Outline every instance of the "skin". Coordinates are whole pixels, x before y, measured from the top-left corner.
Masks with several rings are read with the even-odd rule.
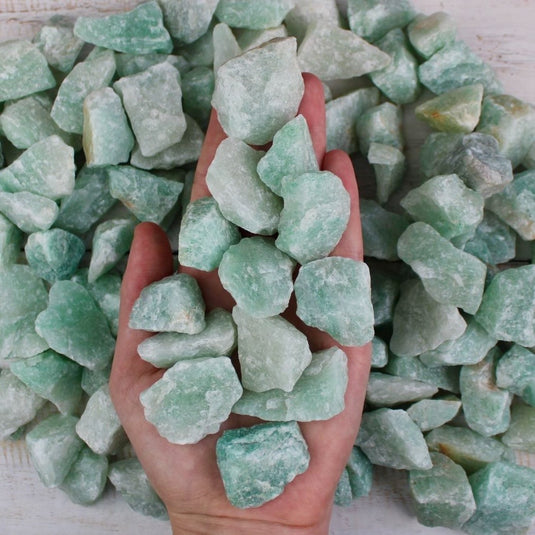
[[[295,303],[291,303],[285,317],[307,334],[312,352],[338,345],[348,356],[349,381],[345,397],[345,410],[330,420],[304,423],[299,425],[309,447],[310,465],[306,472],[296,477],[279,497],[257,508],[239,509],[232,506],[227,500],[216,463],[215,448],[217,439],[225,429],[249,426],[259,421],[250,417],[231,414],[218,434],[209,436],[194,445],[173,445],[159,435],[155,427],[145,420],[139,394],[160,378],[164,373],[139,357],[136,347],[152,333],[133,330],[128,327],[128,320],[133,304],[144,287],[173,273],[172,255],[167,236],[158,226],[151,223],[141,223],[136,230],[121,291],[120,325],[110,381],[111,396],[125,430],[153,486],[167,507],[174,535],[239,535],[286,534],[327,535],[335,490],[350,453],[359,429],[371,359],[371,344],[361,347],[342,347],[324,332],[305,326],[295,315]],[[305,74],[305,93],[299,111],[307,120],[320,167],[340,177],[351,197],[351,214],[348,227],[332,255],[363,260],[363,249],[357,184],[351,159],[342,151],[326,152],[325,108],[322,84],[315,76]],[[213,111],[194,180],[192,200],[210,195],[205,182],[206,173],[219,144],[226,136],[218,122]],[[181,270],[196,277],[209,310],[217,306],[231,310],[235,302],[222,287],[216,271],[208,273],[184,268]]]

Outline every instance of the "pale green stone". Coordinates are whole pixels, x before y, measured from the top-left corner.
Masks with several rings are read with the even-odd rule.
[[[377,143],[371,143],[367,156],[368,162],[373,165],[376,181],[376,196],[379,202],[383,204],[387,202],[393,192],[397,190],[402,184],[406,168],[406,159],[404,154],[398,149],[394,147]]]
[[[46,59],[34,44],[23,40],[13,40],[0,43],[0,75],[0,102],[19,98],[55,87],[56,81],[48,66]]]
[[[517,395],[530,405],[535,406],[535,358],[533,352],[516,344],[514,344],[502,357],[498,362],[496,368],[496,385]]]
[[[237,40],[229,26],[224,23],[219,23],[214,27],[213,34],[214,57],[213,70],[216,75],[220,67],[229,60],[240,55],[242,50]]]
[[[296,37],[299,43],[301,43],[309,26],[314,22],[318,21],[326,23],[331,25],[340,26],[340,15],[336,0],[299,0],[291,11],[286,15],[285,24],[290,34]]]
[[[359,447],[355,446],[352,449],[350,456],[346,465],[346,470],[348,473],[353,498],[358,498],[363,496],[367,496],[371,492],[373,480],[373,465]]]
[[[50,290],[48,308],[38,315],[35,324],[36,332],[45,339],[52,349],[91,369],[105,368],[113,354],[115,342],[111,334],[105,317],[96,304],[89,292],[79,284],[71,281],[57,281]]]
[[[336,346],[329,349],[313,353],[311,362],[294,386],[291,392],[275,389],[262,392],[245,391],[243,395],[233,408],[233,413],[255,416],[264,420],[277,421],[290,421],[294,420],[302,422],[329,419],[344,410],[344,397],[348,381],[347,358],[344,352]]]
[[[510,426],[506,433],[501,438],[502,442],[512,449],[531,453],[535,453],[535,408],[524,405],[512,405],[511,420]]]
[[[82,388],[87,395],[90,396],[94,394],[98,390],[109,383],[109,379],[111,371],[111,362],[108,367],[98,370],[90,370],[87,368],[83,368],[81,383]]]
[[[432,133],[426,139],[420,150],[419,164],[422,175],[426,178],[431,178],[443,174],[447,171],[444,163],[459,143],[464,137],[460,134],[438,133]]]
[[[16,263],[18,259],[22,247],[23,235],[21,231],[8,219],[0,213],[0,270]]]
[[[308,467],[310,458],[306,442],[296,422],[279,423],[275,422],[225,431],[217,443],[216,449],[217,461],[227,496],[232,505],[239,508],[256,507],[277,497],[284,491],[285,486],[299,474],[305,472]]]
[[[214,59],[213,34],[213,27],[214,23],[212,22],[206,33],[193,42],[177,49],[177,51],[188,63],[191,68],[199,66],[212,67]]]
[[[372,341],[372,359],[371,364],[372,368],[381,368],[385,366],[388,362],[388,345],[379,337],[375,336]]]
[[[392,146],[403,151],[404,141],[401,128],[402,122],[402,115],[401,108],[389,102],[386,102],[367,110],[357,119],[356,129],[361,153],[365,155],[369,152],[371,143],[377,143]]]
[[[264,152],[254,150],[243,142],[233,138],[228,138],[220,143],[206,176],[206,183],[211,193],[216,200],[221,212],[226,219],[252,233],[269,235],[275,233],[279,223],[280,212],[282,208],[282,199],[275,195],[261,180],[256,171],[258,163],[264,154]]]
[[[155,53],[151,54],[130,54],[116,53],[115,57],[118,77],[121,78],[140,73],[157,64],[166,62],[170,64],[178,70],[180,74],[187,72],[190,66],[187,60],[181,56]]]
[[[302,115],[298,115],[295,119],[291,120],[276,133],[271,147],[258,163],[257,172],[262,181],[277,195],[282,195],[282,180],[286,175],[299,176],[305,173],[319,171],[319,168],[307,122]]]
[[[408,408],[407,412],[410,416],[420,428],[424,432],[441,426],[453,419],[458,413],[461,407],[461,401],[455,398],[451,399],[423,399],[415,403]]]
[[[38,355],[13,362],[10,366],[11,372],[15,375],[34,392],[41,397],[54,403],[62,414],[75,414],[78,409],[82,398],[81,379],[82,367],[52,350],[48,350]]]
[[[266,29],[239,29],[235,30],[238,44],[243,52],[256,48],[266,43],[272,39],[288,37],[288,32],[284,24]]]
[[[382,408],[364,413],[356,443],[373,464],[381,466],[386,466],[398,469],[419,469],[426,470],[432,467],[430,456],[422,433],[418,427],[404,410],[395,410],[387,408]]]
[[[322,21],[316,21],[309,26],[298,52],[298,62],[303,72],[311,72],[324,81],[339,79],[345,79],[357,77],[387,67],[391,62],[390,56],[352,32]]]
[[[464,523],[472,516],[476,509],[476,505],[468,478],[463,468],[455,463],[446,456],[439,453],[431,453],[431,459],[434,466],[428,470],[410,470],[409,475],[409,487],[418,522],[429,527],[443,526],[451,529],[460,530]]]
[[[438,347],[445,341],[455,339],[462,335],[466,328],[466,323],[455,306],[441,304],[434,300],[426,291],[421,281],[417,280],[411,280],[401,284],[401,294],[394,312],[393,323],[393,333],[390,343],[390,348],[393,353],[401,357],[415,356]]]
[[[65,479],[83,446],[83,442],[76,434],[75,428],[78,418],[71,415],[52,415],[32,429],[26,436],[26,443],[32,463],[45,487],[58,487]]]
[[[230,60],[219,68],[212,104],[217,111],[219,121],[227,134],[251,144],[262,145],[272,140],[277,131],[296,115],[304,92],[304,83],[297,60],[296,49],[296,41],[293,37],[274,40]]]
[[[177,274],[165,278],[150,285],[143,289],[132,310],[129,323],[130,328],[150,331],[179,332],[187,334],[197,334],[205,328],[205,321],[204,317],[205,307],[200,289],[195,279],[187,274]]]
[[[132,54],[145,54],[154,52],[171,53],[173,46],[171,38],[163,24],[163,15],[157,1],[149,1],[128,12],[111,15],[104,17],[78,17],[74,27],[74,34],[84,41],[105,48]]]
[[[64,79],[59,89],[50,115],[62,130],[78,134],[83,134],[83,103],[86,96],[98,89],[108,86],[112,80],[116,69],[115,60],[113,51],[102,51],[100,54],[87,59],[83,62],[77,64]]]
[[[535,168],[535,143],[533,143],[528,152],[523,162],[524,168],[525,166],[528,170],[529,169]]]
[[[371,271],[372,301],[374,312],[374,321],[376,326],[387,324],[392,322],[394,307],[398,297],[399,293],[400,284],[399,280],[376,268]]]
[[[165,62],[151,67],[141,73],[121,78],[113,86],[121,97],[133,131],[143,156],[150,157],[157,154],[181,141],[187,128],[186,121],[182,107],[182,91],[180,85],[180,75],[176,68]]]
[[[283,178],[281,191],[284,202],[284,206],[281,212],[278,228],[279,233],[275,243],[280,250],[285,252],[302,264],[324,257],[331,253],[341,238],[346,229],[350,215],[350,196],[339,177],[328,171],[318,171],[303,174],[299,176],[289,175]]]
[[[238,330],[238,353],[241,369],[241,378],[243,386],[246,390],[262,392],[276,388],[290,393],[299,378],[310,363],[312,356],[306,336],[285,319],[279,316],[268,318],[255,318],[249,315],[238,307],[234,307],[232,315]]]
[[[121,278],[118,274],[112,273],[106,273],[92,283],[88,283],[88,289],[95,300],[106,317],[112,334],[117,337],[119,322],[120,294]]]
[[[341,507],[349,506],[352,503],[353,499],[349,477],[348,471],[344,467],[344,469],[336,487],[334,498],[334,504]]]
[[[163,377],[140,395],[140,400],[144,408],[145,418],[156,427],[160,435],[175,444],[195,444],[206,436],[217,432],[222,424],[229,416],[233,405],[240,397],[243,391],[235,370],[229,358],[225,356],[220,357],[191,359],[179,361],[164,373]]]
[[[213,68],[199,66],[190,70],[182,76],[181,86],[183,94],[183,106],[185,113],[190,115],[203,129],[207,129],[212,109],[211,101],[215,86],[215,77]]]
[[[215,11],[215,15],[220,21],[225,23],[234,28],[263,29],[271,28],[280,25],[289,11],[295,6],[295,0],[257,0],[253,3],[247,0],[220,0]]]
[[[410,23],[407,29],[408,36],[411,43],[415,50],[423,57],[427,59],[446,46],[454,42],[457,34],[456,24],[452,17],[448,14],[443,12],[436,12],[428,16],[419,15]]]
[[[431,397],[438,392],[438,388],[431,384],[378,372],[371,372],[366,391],[366,402],[375,407],[390,407],[426,398]]]

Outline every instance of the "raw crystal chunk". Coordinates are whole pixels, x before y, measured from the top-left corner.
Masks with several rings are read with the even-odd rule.
[[[177,69],[181,73],[186,72],[190,67],[188,61],[181,56],[155,53],[151,54],[128,54],[116,53],[115,55],[117,70],[117,74],[120,78],[140,73],[157,64],[165,62],[169,63]]]
[[[170,367],[180,360],[204,357],[212,357],[220,355],[231,355],[236,346],[237,340],[237,332],[230,313],[222,309],[217,308],[206,314],[206,326],[204,330],[197,334],[190,335],[181,333],[160,333],[143,341],[138,347],[138,352],[141,358],[160,368]]]
[[[31,233],[48,229],[52,226],[58,215],[58,207],[56,203],[49,198],[27,192],[11,193],[5,193],[0,191],[0,213],[2,213],[21,230],[27,233]]]
[[[208,125],[212,108],[211,101],[215,85],[215,80],[213,68],[205,67],[195,67],[182,76],[181,86],[183,93],[183,106],[185,113],[189,115],[198,122],[201,127],[205,130]]]
[[[206,32],[194,42],[178,48],[177,52],[188,62],[189,68],[200,66],[209,67],[213,66],[214,56],[213,37],[212,39],[213,29],[213,22]]]
[[[71,415],[56,415],[51,416],[34,427],[26,436],[26,443],[32,463],[45,487],[58,487],[65,479],[83,446],[83,442],[76,434],[75,428],[78,418]]]
[[[419,164],[422,175],[426,178],[431,178],[449,172],[445,164],[453,151],[464,137],[460,134],[440,133],[432,133],[426,139],[420,150]]]
[[[285,124],[295,116],[304,92],[304,83],[297,60],[295,38],[283,38],[271,41],[228,61],[219,68],[212,104],[217,111],[220,123],[227,134],[251,144],[262,145],[272,140],[274,135]]]
[[[243,391],[235,370],[229,358],[225,356],[219,357],[190,359],[177,362],[174,366],[166,371],[163,377],[140,395],[140,400],[143,405],[146,419],[155,426],[161,436],[175,444],[191,444],[196,443],[209,434],[216,433],[221,425],[228,417],[234,404],[240,397]]]
[[[177,203],[179,196],[183,189],[183,184],[173,180],[166,179],[130,166],[115,166],[107,168],[111,196],[121,201],[136,217],[140,221],[150,221],[161,224],[165,217]]]
[[[74,27],[74,35],[86,42],[109,49],[132,54],[145,54],[154,52],[171,53],[173,46],[171,38],[163,24],[163,15],[157,1],[149,1],[128,12],[99,18],[89,17],[78,17]]]
[[[452,133],[462,133],[467,134],[473,131],[478,124],[480,118],[484,88],[482,84],[475,84],[454,89],[432,99],[426,101],[415,109],[416,116],[421,120],[426,122],[433,128],[440,131]]]
[[[310,363],[312,357],[306,336],[287,321],[279,316],[268,318],[255,318],[249,315],[238,307],[234,307],[232,314],[238,330],[238,353],[241,369],[243,387],[254,392],[262,392],[276,388],[287,392],[291,392],[299,378]]]
[[[419,275],[426,290],[434,299],[440,303],[459,307],[468,313],[473,314],[477,311],[481,302],[484,290],[487,267],[478,259],[456,248],[452,244],[426,223],[417,222],[410,225],[400,238],[398,242],[398,251],[399,257],[413,268],[415,272]]]
[[[320,171],[306,120],[301,114],[297,117],[289,122],[275,134],[271,147],[258,163],[257,172],[262,181],[277,195],[282,195],[282,181],[285,176],[299,176],[305,173]]]
[[[443,399],[424,399],[417,402],[412,405],[407,409],[407,413],[420,428],[424,432],[441,426],[453,419],[458,413],[461,407],[461,401],[455,398],[447,398]]]
[[[342,344],[352,346],[361,346],[372,340],[374,319],[371,297],[370,275],[366,264],[348,258],[336,257],[329,257],[309,263],[301,268],[294,285],[297,304],[297,315],[308,325],[325,331]]]
[[[476,509],[476,505],[468,478],[463,468],[455,463],[446,456],[439,453],[431,453],[431,459],[434,466],[428,470],[410,470],[409,475],[409,487],[418,520],[421,524],[431,527],[440,526],[460,530],[464,523],[472,516]]]
[[[438,392],[438,388],[431,384],[377,372],[371,372],[366,391],[366,401],[373,406],[377,407],[392,406],[431,397]]]
[[[356,128],[361,153],[365,155],[369,152],[371,143],[377,143],[392,146],[403,151],[404,141],[401,128],[402,120],[402,115],[401,108],[389,102],[386,102],[377,106],[368,109],[357,119]]]
[[[276,242],[277,247],[288,254],[302,264],[327,256],[335,247],[340,240],[348,224],[350,213],[350,197],[340,178],[329,171],[318,171],[296,176],[285,176],[282,182],[282,196],[284,200],[284,206],[280,215],[280,220],[278,228],[279,233]]]
[[[55,87],[56,81],[48,66],[46,59],[36,46],[27,41],[21,40],[13,40],[0,43],[0,97],[0,102],[19,98]]]
[[[353,498],[356,498],[368,495],[371,491],[373,479],[373,465],[359,447],[355,446],[352,449],[350,456],[346,465],[346,470],[348,473]]]
[[[264,153],[253,149],[235,138],[226,138],[219,146],[207,173],[206,182],[211,193],[216,200],[223,216],[233,223],[253,233],[270,235],[276,231],[282,207],[282,200],[274,194],[260,179],[256,170],[258,164]]]
[[[400,283],[397,279],[378,269],[373,269],[371,273],[372,301],[374,311],[375,325],[382,325],[392,322],[394,307],[399,294]]]
[[[242,53],[242,50],[232,31],[228,25],[224,23],[219,23],[213,28],[214,58],[213,70],[216,75],[219,67],[231,59],[238,56]]]
[[[176,274],[163,279],[152,284],[143,289],[132,310],[129,324],[130,328],[150,331],[179,332],[189,334],[197,334],[205,328],[205,321],[204,317],[205,307],[201,292],[195,279],[187,274]]]
[[[142,154],[146,157],[153,156],[181,141],[186,130],[186,121],[182,107],[182,92],[179,81],[180,75],[176,68],[168,63],[161,63],[153,66],[141,73],[122,78],[114,83],[114,88],[120,95]]]
[[[344,507],[349,505],[352,503],[353,499],[349,477],[348,471],[344,468],[344,469],[336,487],[334,498],[334,504],[338,506]]]
[[[364,413],[356,443],[373,464],[400,469],[417,469],[426,470],[432,467],[430,456],[422,433],[418,427],[404,410],[394,410],[387,408],[382,408]]]
[[[109,470],[108,477],[115,488],[122,496],[132,509],[142,514],[164,520],[168,518],[166,507],[161,500],[152,487],[141,465],[137,459],[133,458],[112,463]]]
[[[91,369],[105,368],[113,354],[115,343],[110,331],[105,317],[99,309],[88,291],[77,283],[70,281],[58,281],[52,287],[49,294],[48,308],[38,315],[35,324],[36,332],[45,339],[52,349]]]
[[[443,12],[437,12],[428,16],[422,15],[418,15],[409,25],[407,29],[409,40],[416,51],[422,56],[427,59],[432,56],[441,49],[455,41],[457,31],[455,22],[451,16]]]
[[[388,362],[388,347],[386,343],[381,339],[379,337],[375,336],[372,341],[372,360],[371,364],[372,368],[381,368],[385,366]]]
[[[296,422],[279,423],[275,422],[262,424],[247,428],[242,428],[225,431],[217,443],[216,449],[217,461],[227,496],[233,506],[243,508],[259,506],[281,494],[288,483],[308,468],[310,458],[307,445]]]
[[[240,29],[236,30],[237,40],[238,44],[243,52],[256,48],[264,44],[273,39],[288,37],[288,32],[284,23],[281,25],[266,29],[260,29],[256,30],[252,29]]]
[[[528,404],[535,406],[535,360],[534,353],[529,350],[518,345],[514,344],[502,357],[498,362],[496,368],[496,385],[500,388],[505,389],[519,396]]]
[[[98,89],[108,86],[113,78],[116,67],[113,51],[106,50],[77,64],[69,74],[64,79],[59,89],[50,115],[62,130],[78,134],[83,134],[83,103],[86,96]]]
[[[272,239],[260,237],[243,238],[238,244],[230,246],[223,255],[218,272],[223,287],[232,295],[238,306],[250,316],[264,318],[278,315],[286,310],[293,290],[292,275],[295,264],[290,257],[277,249]]]
[[[394,311],[393,324],[393,333],[390,343],[390,349],[397,356],[415,356],[438,347],[445,341],[455,339],[462,335],[466,328],[466,323],[455,306],[441,304],[434,300],[426,291],[421,281],[417,280],[411,280],[401,284],[401,295]]]
[[[405,156],[401,151],[394,147],[377,143],[371,143],[367,158],[369,162],[373,166],[376,180],[376,196],[379,202],[383,204],[387,202],[393,192],[397,190],[402,183],[406,167],[406,160]]]
[[[247,0],[219,0],[215,14],[218,19],[223,22],[234,28],[263,29],[271,28],[280,25],[289,11],[295,6],[295,0],[256,0],[253,4]]]
[[[291,392],[275,389],[263,392],[255,392],[246,390],[243,395],[233,408],[233,413],[255,416],[264,420],[277,421],[288,421],[295,420],[301,422],[319,420],[326,420],[341,412],[344,408],[344,397],[348,380],[347,363],[347,357],[341,349],[334,347],[329,349],[313,353],[311,363],[304,371]]]
[[[90,396],[94,394],[98,390],[109,383],[109,378],[111,371],[111,362],[108,367],[98,370],[89,370],[88,368],[84,368],[82,373],[82,377],[81,384],[83,390]]]
[[[20,253],[23,239],[23,234],[11,221],[1,214],[0,215],[0,270],[16,263]]]
[[[348,30],[320,21],[316,21],[309,26],[298,52],[298,62],[303,72],[311,72],[324,81],[357,77],[387,67],[392,61],[389,55]]]
[[[512,341],[524,346],[530,347],[535,346],[535,324],[533,303],[535,299],[535,265],[529,265],[506,270],[497,274],[493,279],[485,292],[480,308],[475,319],[493,336],[500,340]]]
[[[296,37],[299,43],[302,41],[308,28],[313,22],[320,21],[336,26],[340,26],[340,16],[336,0],[299,0],[291,11],[287,15],[284,22],[290,34]]]
[[[510,426],[506,433],[501,438],[502,442],[512,449],[533,453],[535,452],[535,408],[523,405],[513,405],[511,413],[511,421]]]

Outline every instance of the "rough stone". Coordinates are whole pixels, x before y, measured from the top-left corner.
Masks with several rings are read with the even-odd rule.
[[[213,28],[214,58],[213,69],[216,76],[220,66],[227,62],[229,60],[240,55],[242,50],[237,40],[229,26],[224,23],[219,23]]]
[[[517,395],[530,405],[535,406],[535,358],[533,352],[515,343],[502,357],[498,362],[496,368],[496,385],[500,388],[505,389]]]
[[[375,407],[390,407],[426,398],[431,397],[438,392],[438,388],[431,384],[401,377],[394,376],[380,372],[372,371],[370,375],[366,391],[366,402]]]
[[[372,368],[383,368],[388,362],[388,345],[380,337],[374,336],[372,343],[372,359],[371,364]]]
[[[213,68],[199,66],[192,69],[185,73],[182,77],[181,86],[183,93],[183,104],[184,112],[192,117],[205,131],[208,125],[212,109],[211,101],[215,85],[215,77]]]
[[[458,413],[461,407],[461,401],[454,397],[442,399],[423,399],[415,403],[408,408],[407,412],[423,432],[442,426],[454,418]]]
[[[11,221],[1,214],[0,215],[0,270],[16,263],[21,251],[23,239],[23,234]]]
[[[371,143],[377,143],[392,146],[403,151],[404,141],[401,127],[402,119],[401,108],[389,102],[386,102],[377,106],[368,109],[357,119],[356,128],[361,153],[365,155],[369,153]]]
[[[406,159],[404,154],[398,149],[394,147],[377,143],[371,143],[367,156],[368,162],[373,165],[376,182],[376,195],[377,199],[381,204],[385,204],[389,199],[392,193],[396,191],[402,184],[406,168]]]
[[[408,37],[415,50],[423,57],[428,59],[441,49],[455,41],[457,31],[455,22],[451,16],[443,12],[436,12],[428,16],[422,15],[416,16],[407,28]]]
[[[399,280],[384,271],[374,268],[371,272],[372,301],[374,312],[374,317],[375,325],[378,326],[391,323],[393,318],[394,307],[398,297],[399,293],[400,284]]]
[[[288,13],[295,5],[295,0],[258,0],[253,4],[246,0],[220,0],[215,11],[216,18],[234,28],[261,29],[273,28],[281,24]]]

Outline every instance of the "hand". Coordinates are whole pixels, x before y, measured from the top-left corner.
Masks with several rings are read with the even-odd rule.
[[[218,438],[224,429],[249,426],[259,420],[232,414],[217,434],[208,436],[195,445],[173,445],[159,435],[155,427],[145,420],[139,396],[165,373],[139,358],[137,347],[150,333],[129,329],[128,320],[133,304],[144,287],[171,274],[173,270],[172,254],[166,234],[155,224],[144,223],[137,226],[121,291],[120,325],[110,381],[110,391],[119,416],[139,459],[155,489],[168,508],[174,535],[185,534],[219,535],[290,534],[324,535],[328,533],[334,493],[359,429],[370,365],[371,347],[342,347],[348,357],[349,379],[345,399],[345,410],[329,420],[299,424],[310,451],[310,464],[308,470],[294,479],[279,497],[257,508],[238,510],[228,502],[216,462],[215,447]],[[357,185],[351,160],[341,151],[326,152],[325,108],[322,84],[315,76],[305,74],[305,93],[299,112],[305,116],[312,135],[315,151],[321,167],[339,176],[351,197],[351,214],[348,227],[332,255],[362,260],[363,253]],[[220,142],[226,137],[217,119],[213,111],[194,180],[192,200],[210,195],[205,182],[206,173]],[[209,310],[217,306],[230,310],[235,302],[222,287],[216,271],[210,273],[180,268],[197,278]],[[307,334],[312,352],[338,345],[327,334],[305,326],[292,311],[292,304],[285,316]]]

